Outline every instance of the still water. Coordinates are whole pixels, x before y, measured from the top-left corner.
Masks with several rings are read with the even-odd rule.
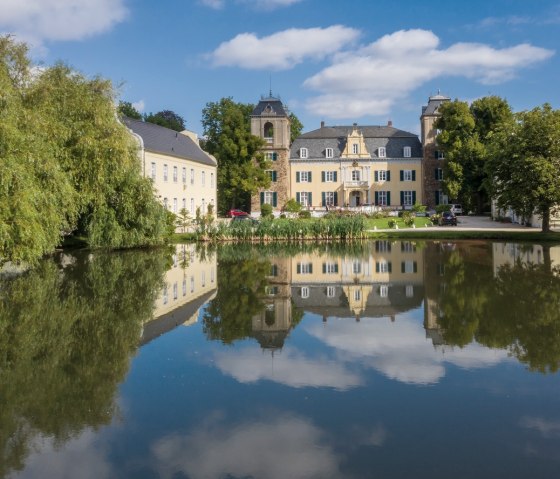
[[[560,247],[482,242],[453,243],[380,241],[358,245],[288,246],[225,246],[216,251],[185,244],[170,250],[61,255],[43,262],[35,271],[0,283],[0,477],[45,478],[348,478],[554,478],[560,469]]]

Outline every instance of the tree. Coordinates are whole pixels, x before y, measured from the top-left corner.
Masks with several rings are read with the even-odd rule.
[[[181,116],[174,112],[170,110],[164,110],[154,114],[152,113],[148,114],[144,116],[144,121],[155,124],[180,132],[186,129],[184,120]]]
[[[536,212],[542,217],[542,232],[550,231],[550,213],[560,202],[560,110],[553,110],[548,103],[530,111],[522,112],[517,114],[492,135],[492,154],[487,169],[491,181],[490,186],[494,198],[500,208],[511,208],[519,214],[527,218]]]
[[[218,102],[208,102],[202,112],[202,122],[205,138],[204,149],[216,157],[218,164],[218,211],[223,214],[232,208],[239,207],[247,210],[250,203],[250,197],[257,192],[259,188],[267,188],[270,184],[270,179],[265,170],[271,165],[259,151],[265,143],[262,139],[251,134],[250,125],[250,115],[254,107],[250,104],[235,103],[231,98],[223,98]]]
[[[190,216],[189,212],[186,208],[182,208],[179,212],[177,216],[176,223],[177,227],[181,228],[183,233],[185,233],[187,228],[191,225],[193,224],[193,220]]]
[[[441,117],[436,120],[435,127],[442,131],[437,138],[438,147],[444,151],[446,159],[443,185],[446,192],[451,198],[459,200],[467,210],[473,209],[480,213],[489,206],[489,198],[487,186],[487,174],[484,166],[488,157],[488,145],[491,134],[499,125],[512,117],[511,109],[506,101],[496,96],[491,96],[475,100],[469,108],[468,103],[457,100],[445,103],[440,107]]]
[[[290,124],[290,144],[294,142],[296,138],[300,136],[303,129],[303,125],[300,121],[298,117],[292,112],[289,114]]]
[[[142,115],[130,102],[124,101],[119,101],[118,112],[122,115],[126,117],[138,120],[142,120]]]
[[[101,78],[90,79],[60,63],[32,75],[25,45],[16,43],[9,37],[0,37],[0,89],[3,93],[0,105],[2,120],[0,124],[0,184],[0,264],[7,261],[32,263],[59,245],[63,236],[72,233],[83,235],[92,247],[128,247],[163,243],[165,239],[165,210],[155,199],[151,182],[141,175],[136,144],[126,128],[115,116],[114,99],[115,93],[110,82]]]

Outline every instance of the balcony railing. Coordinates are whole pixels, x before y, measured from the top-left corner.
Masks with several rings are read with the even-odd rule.
[[[344,181],[344,187],[347,188],[369,188],[369,186],[370,186],[368,181],[357,181],[353,180],[351,181]]]

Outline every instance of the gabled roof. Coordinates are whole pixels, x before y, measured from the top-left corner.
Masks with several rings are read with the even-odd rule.
[[[262,98],[252,112],[250,116],[260,116],[287,117],[288,114],[281,100],[274,97],[270,96],[265,98]]]
[[[363,134],[364,138],[417,138],[417,135],[389,126],[325,126],[318,129],[305,133],[298,138],[313,139],[339,138],[348,136],[356,128]]]
[[[144,144],[144,148],[149,151],[186,159],[210,166],[216,166],[216,160],[210,155],[202,150],[198,144],[188,136],[179,132],[157,125],[151,123],[124,117],[122,122],[131,130],[142,138]]]

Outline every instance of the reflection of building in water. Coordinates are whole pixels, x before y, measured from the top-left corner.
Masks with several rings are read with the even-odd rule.
[[[292,326],[292,304],[290,290],[291,277],[290,262],[287,257],[271,259],[271,270],[268,277],[269,283],[264,290],[266,295],[263,301],[265,304],[265,309],[259,314],[252,318],[252,328],[253,336],[258,341],[262,348],[274,350],[282,348],[285,340]]]
[[[144,326],[141,343],[144,344],[179,325],[190,325],[197,321],[199,308],[215,296],[217,285],[216,269],[217,265],[215,253],[208,254],[203,258],[195,252],[196,245],[177,245],[175,253],[172,258],[173,262],[170,268],[165,275],[163,287],[154,305],[153,319]]]
[[[442,313],[439,306],[440,289],[445,287],[445,283],[442,281],[445,271],[445,257],[442,253],[443,247],[441,243],[428,243],[424,251],[425,266],[424,271],[424,286],[425,290],[424,311],[424,327],[426,334],[426,338],[431,339],[433,345],[436,347],[443,345],[444,341],[439,323]]]
[[[494,276],[498,273],[501,267],[508,265],[512,266],[518,263],[526,266],[532,264],[543,264],[546,260],[546,256],[549,252],[552,266],[556,266],[560,265],[560,246],[547,247],[548,251],[544,250],[542,245],[532,244],[506,243],[493,243],[492,248],[492,253]]]
[[[422,252],[417,249],[415,242],[405,241],[401,242],[375,241],[375,250],[354,256],[302,254],[287,259],[285,282],[281,284],[271,281],[270,295],[285,302],[287,308],[289,297],[298,308],[321,315],[325,320],[329,317],[338,317],[343,318],[354,317],[358,320],[362,317],[389,317],[393,320],[396,314],[421,306],[424,294],[422,272],[424,268]],[[280,269],[280,265],[276,264],[272,267]],[[283,324],[288,324],[286,316]]]

